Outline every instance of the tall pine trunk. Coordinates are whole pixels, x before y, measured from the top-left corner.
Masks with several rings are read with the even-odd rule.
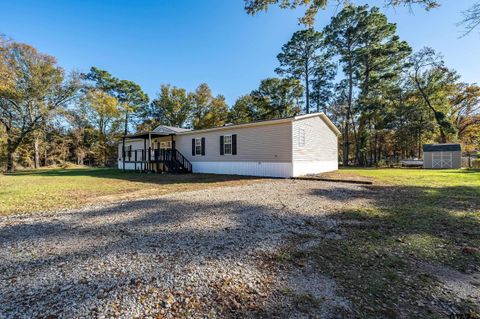
[[[124,126],[125,124],[124,131],[124,135],[127,135],[128,133],[128,110],[126,110],[125,115],[125,121]]]
[[[345,129],[343,141],[343,163],[344,167],[349,165],[349,152],[350,148],[349,133],[349,125],[351,109],[353,96],[353,76],[352,67],[353,67],[351,59],[349,59],[348,71],[349,73],[348,82],[349,88],[347,104],[347,108],[345,125]]]
[[[310,105],[309,80],[309,73],[308,64],[308,60],[307,58],[305,65],[305,72],[306,72],[305,76],[305,80],[306,98],[306,113],[309,114],[310,109]]]

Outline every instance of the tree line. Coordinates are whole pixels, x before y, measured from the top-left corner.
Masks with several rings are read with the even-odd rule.
[[[351,164],[369,166],[395,162],[402,158],[421,157],[422,145],[429,142],[462,142],[465,151],[480,150],[480,87],[475,84],[461,82],[459,74],[454,70],[446,66],[441,55],[430,47],[413,53],[409,44],[398,36],[396,25],[388,21],[386,16],[376,7],[346,5],[323,30],[318,31],[313,28],[297,31],[283,47],[278,55],[279,67],[274,71],[284,79],[295,80],[285,92],[291,92],[298,83],[304,91],[295,108],[285,103],[283,116],[296,115],[302,105],[303,112],[324,111],[342,131],[340,152],[343,165]],[[242,114],[241,121],[259,119],[257,109],[260,104],[257,90],[239,99],[232,108],[235,114]]]
[[[407,42],[397,35],[396,25],[392,23],[375,7],[347,5],[337,14],[323,30],[309,28],[295,32],[289,41],[283,45],[278,55],[277,77],[262,80],[257,89],[238,98],[232,106],[228,106],[223,95],[214,95],[207,84],[201,84],[192,92],[164,83],[154,99],[150,100],[137,83],[115,77],[107,71],[92,67],[88,73],[66,73],[51,56],[40,53],[33,47],[0,37],[0,162],[7,170],[12,171],[14,166],[37,167],[68,162],[91,165],[112,165],[116,162],[117,143],[122,136],[137,131],[148,131],[160,124],[171,126],[199,129],[238,123],[292,116],[302,113],[325,112],[342,131],[340,154],[343,165],[382,165],[403,158],[420,157],[422,144],[429,142],[461,142],[465,150],[480,150],[480,87],[475,84],[463,83],[456,71],[446,66],[441,55],[428,47],[414,53]]]
[[[318,0],[314,1],[306,0],[244,0],[244,9],[249,14],[254,15],[261,11],[266,11],[271,6],[276,5],[283,9],[296,9],[300,7],[306,8],[304,15],[299,19],[299,23],[311,27],[314,25],[316,17],[320,10],[325,9],[330,3],[338,6],[352,4],[356,1],[334,0]],[[469,8],[462,12],[462,19],[456,24],[463,28],[463,36],[467,35],[480,26],[480,2],[476,1]],[[435,9],[441,6],[442,0],[383,0],[385,7],[393,7],[404,6],[410,9],[414,6],[418,6],[428,11]]]

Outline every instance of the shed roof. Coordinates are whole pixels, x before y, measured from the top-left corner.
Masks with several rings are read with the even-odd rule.
[[[423,145],[423,152],[440,152],[457,151],[461,151],[461,147],[460,144],[454,143],[446,143],[442,144],[427,144]]]

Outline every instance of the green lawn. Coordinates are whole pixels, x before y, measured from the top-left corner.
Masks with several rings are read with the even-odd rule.
[[[458,313],[480,313],[480,302],[445,289],[444,283],[436,277],[436,270],[457,274],[450,279],[451,285],[471,291],[480,289],[480,182],[480,170],[371,169],[351,168],[340,170],[325,176],[346,179],[367,179],[373,181],[373,185],[364,186],[351,197],[367,199],[372,204],[340,212],[334,212],[330,217],[347,223],[342,228],[345,235],[343,240],[326,239],[308,253],[291,249],[291,261],[310,257],[317,263],[319,271],[335,278],[341,292],[351,300],[356,314],[363,318],[443,318],[451,314],[453,309]],[[459,280],[466,275],[469,280]]]
[[[461,186],[480,187],[480,170],[470,169],[433,170],[417,169],[405,169],[401,168],[395,169],[376,169],[349,168],[339,170],[338,173],[341,176],[348,176],[355,175],[394,185],[433,187],[452,187]]]
[[[308,252],[296,250],[294,245],[281,254],[280,262],[303,264],[302,260],[308,259],[317,264],[318,271],[333,278],[337,284],[339,293],[347,297],[358,318],[444,318],[452,308],[458,313],[479,312],[479,304],[442,288],[442,283],[427,266],[437,267],[480,278],[480,170],[369,169],[348,168],[326,175],[346,179],[370,179],[374,185],[358,186],[356,191],[347,190],[352,198],[363,198],[370,204],[339,211],[332,211],[330,217],[340,222],[343,239],[325,238]],[[133,199],[174,192],[255,182],[249,178],[213,175],[167,175],[124,172],[114,169],[48,169],[33,171],[24,171],[11,175],[0,175],[0,214],[8,214],[52,210],[126,199]],[[467,289],[480,290],[480,280],[477,286],[467,284]],[[311,234],[312,238],[323,232],[320,228],[318,234]]]
[[[20,171],[14,174],[0,175],[0,215],[54,210],[77,207],[88,204],[95,204],[116,201],[122,199],[132,199],[175,192],[227,185],[233,185],[249,181],[249,179],[239,177],[202,174],[172,175],[166,174],[148,174],[132,172],[122,172],[121,170],[104,168],[76,168],[74,169],[48,169]]]

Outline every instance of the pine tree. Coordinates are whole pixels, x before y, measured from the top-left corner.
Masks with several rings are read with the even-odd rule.
[[[303,81],[305,92],[305,109],[306,113],[310,113],[310,88],[312,84],[313,75],[314,71],[317,71],[317,75],[320,75],[319,65],[323,59],[321,49],[323,48],[322,35],[321,33],[312,29],[308,29],[295,32],[292,37],[282,48],[282,52],[277,57],[280,63],[280,67],[275,70],[278,74]]]

